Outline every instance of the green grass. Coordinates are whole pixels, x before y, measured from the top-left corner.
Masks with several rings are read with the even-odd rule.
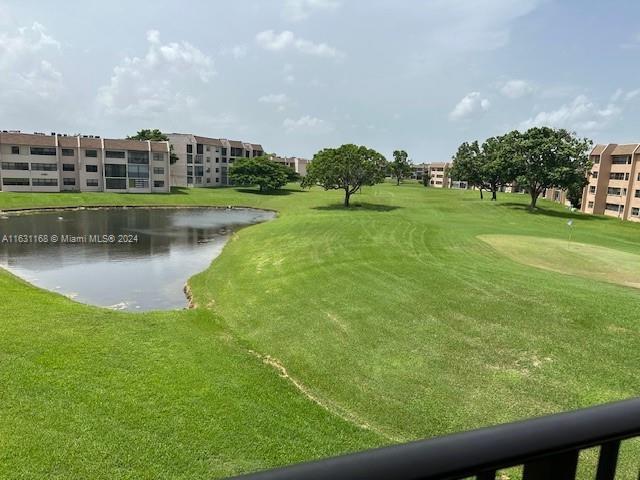
[[[639,395],[640,291],[580,275],[545,270],[497,250],[478,236],[524,236],[567,241],[567,219],[574,218],[573,240],[601,254],[640,256],[640,225],[568,212],[565,208],[544,202],[536,214],[526,211],[527,197],[500,194],[498,202],[480,201],[475,192],[434,190],[410,183],[399,187],[388,184],[370,188],[355,196],[353,210],[342,209],[340,192],[287,190],[274,196],[233,189],[181,191],[170,195],[61,194],[0,194],[0,208],[87,205],[244,205],[279,210],[278,220],[239,230],[210,268],[190,280],[198,310],[127,315],[84,306],[29,286],[5,273],[0,273],[0,439],[0,476],[117,477],[213,477],[576,408]],[[622,470],[632,475],[633,465]]]

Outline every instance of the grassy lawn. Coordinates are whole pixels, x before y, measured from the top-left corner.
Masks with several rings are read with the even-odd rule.
[[[1,271],[0,277],[0,476],[207,478],[560,411],[640,395],[640,290],[591,273],[598,268],[612,274],[615,263],[640,256],[640,225],[568,212],[562,207],[542,201],[538,213],[526,211],[527,197],[502,194],[498,202],[480,201],[476,192],[428,190],[418,184],[383,185],[366,189],[352,199],[357,206],[345,212],[338,192],[286,190],[275,196],[240,189],[184,190],[166,195],[61,194],[0,194],[0,209],[76,205],[245,205],[279,210],[279,219],[238,231],[209,269],[190,280],[198,307],[193,311],[123,314],[80,305],[55,294],[36,289]],[[575,251],[561,253],[567,242],[567,219],[573,218]],[[593,263],[593,255],[603,256],[604,266]],[[627,464],[623,471],[633,478],[633,465]]]

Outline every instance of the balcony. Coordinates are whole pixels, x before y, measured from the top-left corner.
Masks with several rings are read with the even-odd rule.
[[[615,478],[621,441],[640,436],[640,397],[633,399],[574,411],[440,437],[343,456],[237,477],[236,480],[454,480],[471,477],[481,480],[494,480],[499,469],[523,466],[523,480],[575,480],[581,450],[599,447],[599,456],[595,480],[611,480]]]

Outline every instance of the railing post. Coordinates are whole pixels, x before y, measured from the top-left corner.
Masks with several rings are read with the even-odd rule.
[[[620,441],[615,441],[606,443],[601,446],[597,471],[596,480],[614,480],[617,466],[617,462],[619,453]]]
[[[523,480],[575,480],[579,454],[577,450],[569,452],[545,457],[536,461],[525,464],[524,469]]]

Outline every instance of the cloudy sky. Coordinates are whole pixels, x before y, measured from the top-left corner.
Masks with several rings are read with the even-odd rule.
[[[168,132],[186,132],[262,143],[267,150],[289,155],[309,156],[322,147],[351,142],[370,146],[389,156],[394,149],[404,148],[414,162],[449,160],[460,142],[543,124],[569,128],[600,142],[640,142],[640,129],[634,113],[640,106],[640,2],[628,0],[608,2],[581,0],[239,0],[152,1],[60,1],[0,0],[0,128],[27,131],[52,131],[121,137],[142,128],[159,128]]]

